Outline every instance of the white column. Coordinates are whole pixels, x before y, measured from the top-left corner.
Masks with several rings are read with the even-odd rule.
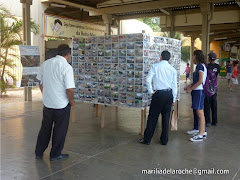
[[[112,15],[105,14],[101,16],[103,17],[102,18],[104,22],[105,26],[105,34],[107,35],[111,35],[111,29],[112,19]]]

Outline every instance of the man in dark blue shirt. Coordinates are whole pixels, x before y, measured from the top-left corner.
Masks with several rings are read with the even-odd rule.
[[[231,76],[232,72],[232,66],[230,62],[231,61],[227,61],[226,69],[227,71],[227,76],[226,76],[228,84],[228,89],[230,85]]]
[[[212,112],[212,124],[213,126],[217,126],[217,121],[217,92],[212,96],[206,96],[204,102],[204,112],[206,124],[207,128],[208,127],[211,125],[210,120],[210,109]],[[215,63],[216,57],[217,57],[215,53],[211,53],[207,56],[209,56],[209,61],[211,62],[207,65],[207,69],[212,70],[214,73],[215,71],[216,77],[217,77],[220,71],[220,67],[219,65]]]

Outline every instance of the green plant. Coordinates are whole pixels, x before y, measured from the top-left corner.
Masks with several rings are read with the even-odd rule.
[[[1,78],[1,93],[6,91],[6,85],[7,85],[4,79],[4,78],[6,74],[13,79],[14,83],[16,79],[15,75],[6,70],[6,67],[12,68],[16,67],[15,66],[13,58],[17,56],[8,52],[10,49],[14,49],[14,46],[22,44],[23,40],[22,36],[23,24],[22,20],[20,20],[12,15],[6,8],[1,5],[0,6],[0,27],[1,39],[0,58]],[[31,24],[31,30],[34,34],[38,34],[39,32],[39,27],[35,22],[31,21],[30,26]]]
[[[143,18],[137,19],[140,21],[146,24],[151,27],[154,32],[160,32],[161,29],[160,29],[159,25],[160,19],[156,17],[152,17],[154,18]]]
[[[190,61],[190,46],[182,46],[181,49],[181,60],[187,63],[188,62]]]

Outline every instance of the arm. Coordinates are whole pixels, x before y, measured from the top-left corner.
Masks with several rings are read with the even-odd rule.
[[[152,88],[152,79],[154,75],[153,67],[153,65],[148,73],[146,80],[147,85],[149,94],[153,94],[154,92]]]
[[[175,69],[174,70],[173,77],[172,88],[173,100],[173,104],[172,104],[174,107],[176,99],[178,90],[177,83],[177,73]]]
[[[40,81],[39,84],[39,88],[41,92],[42,94],[43,92],[43,85]]]
[[[69,65],[65,75],[64,80],[66,90],[66,94],[68,98],[70,105],[73,106],[74,104],[74,90],[75,86],[74,79],[73,70],[71,66]]]
[[[66,92],[70,105],[73,106],[75,105],[74,98],[74,88],[69,88],[71,89],[66,89]]]
[[[193,90],[203,83],[203,79],[204,73],[205,72],[199,71],[199,81],[192,86],[187,88],[187,92],[190,93],[191,93],[192,89]]]

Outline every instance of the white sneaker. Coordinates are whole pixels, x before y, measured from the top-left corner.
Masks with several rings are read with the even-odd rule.
[[[194,130],[190,130],[186,132],[188,135],[192,135],[196,133],[199,133],[199,130],[192,129]]]
[[[195,136],[191,138],[190,137],[190,141],[195,142],[203,141],[203,137],[201,137],[198,135]]]
[[[207,132],[205,132],[204,131],[203,136],[204,139],[207,138]],[[193,136],[199,135],[199,133],[194,133]]]

